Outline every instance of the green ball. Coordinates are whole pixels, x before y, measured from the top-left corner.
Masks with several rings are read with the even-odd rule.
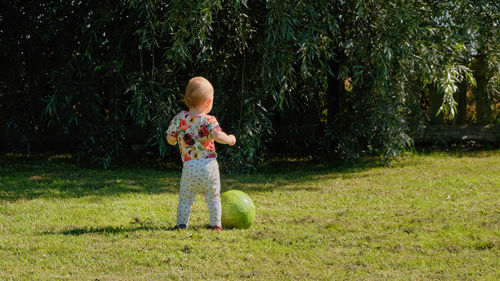
[[[237,190],[230,190],[221,194],[221,198],[222,214],[221,213],[222,226],[226,228],[249,228],[255,219],[255,207],[254,203],[250,197],[245,193],[241,191]]]

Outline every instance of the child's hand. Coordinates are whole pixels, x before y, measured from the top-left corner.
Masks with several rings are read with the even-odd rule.
[[[232,135],[229,135],[230,140],[229,141],[228,145],[231,146],[233,146],[236,142],[236,138],[235,136],[231,134]]]
[[[178,140],[174,137],[170,135],[167,135],[167,142],[171,145],[176,145],[177,141]]]

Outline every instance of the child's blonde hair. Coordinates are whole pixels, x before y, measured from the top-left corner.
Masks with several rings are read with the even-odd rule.
[[[190,79],[186,87],[183,102],[190,108],[195,108],[199,106],[204,104],[206,101],[210,99],[213,92],[213,87],[209,81],[205,78],[200,76]]]

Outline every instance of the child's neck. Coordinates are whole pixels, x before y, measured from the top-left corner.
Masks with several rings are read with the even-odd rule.
[[[192,115],[196,116],[201,115],[205,113],[203,109],[195,108],[191,108],[193,109],[189,109],[189,113]]]

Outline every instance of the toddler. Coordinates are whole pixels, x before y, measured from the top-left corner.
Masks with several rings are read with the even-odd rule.
[[[220,181],[217,157],[215,150],[214,140],[222,144],[234,145],[236,141],[235,135],[228,135],[222,131],[215,117],[208,115],[213,106],[214,90],[210,82],[202,77],[195,77],[189,81],[185,91],[184,100],[189,110],[178,113],[171,122],[167,131],[167,140],[170,145],[178,144],[183,165],[177,214],[177,229],[182,229],[188,226],[190,212],[197,193],[202,193],[208,206],[211,229],[222,230],[221,219]]]

